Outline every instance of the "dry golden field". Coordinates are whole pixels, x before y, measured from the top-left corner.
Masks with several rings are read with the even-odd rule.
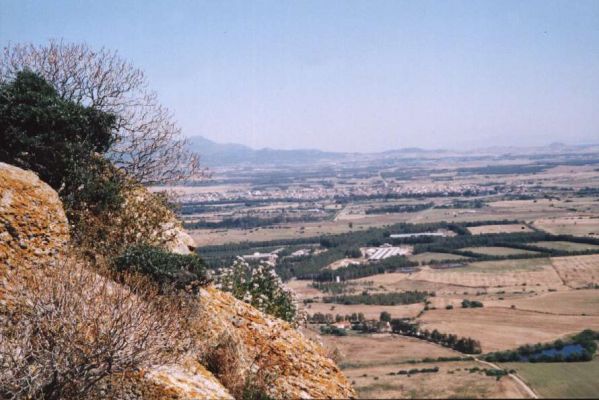
[[[574,217],[552,218],[542,218],[534,221],[533,226],[553,234],[565,234],[579,236],[588,236],[599,237],[599,217],[587,217],[578,216]]]
[[[590,255],[569,257],[560,257],[552,258],[552,263],[556,271],[565,284],[573,288],[582,287],[599,284],[599,254]]]
[[[474,253],[487,255],[500,256],[519,254],[538,254],[538,252],[519,249],[507,247],[491,246],[481,246],[477,247],[466,247],[459,250],[465,251],[469,251]]]
[[[471,234],[477,235],[484,234],[507,233],[520,232],[529,232],[532,230],[525,225],[521,224],[505,224],[503,225],[486,225],[471,227],[468,228]]]
[[[498,307],[509,307],[514,304],[517,309],[534,311],[546,313],[566,315],[590,315],[599,316],[599,290],[595,289],[587,289],[583,290],[569,290],[553,292],[547,292],[507,299],[505,300],[487,300],[484,302],[485,306]]]
[[[528,398],[527,393],[511,378],[505,377],[498,381],[493,377],[486,376],[482,373],[470,373],[467,369],[475,367],[485,367],[471,360],[471,362],[427,363],[392,366],[384,366],[344,370],[344,372],[352,382],[361,398],[512,398]],[[409,377],[405,375],[389,375],[390,373],[413,368],[430,368],[434,366],[439,366],[439,372],[415,374]]]
[[[427,252],[422,253],[410,256],[409,255],[409,260],[418,262],[422,264],[426,264],[433,260],[466,260],[469,258],[463,256],[449,253]]]
[[[420,360],[425,358],[450,357],[462,356],[461,354],[453,350],[411,337],[388,334],[352,334],[341,337],[324,335],[320,338],[328,349],[337,349],[342,359],[340,366],[344,369],[350,369],[388,365],[397,365],[409,360]]]
[[[552,341],[571,333],[579,332],[584,329],[599,329],[599,316],[583,316],[557,315],[500,307],[484,307],[473,309],[432,310],[425,313],[419,320],[425,329],[437,329],[442,332],[450,332],[462,336],[468,336],[481,341],[483,352],[513,349],[523,344]]]
[[[532,245],[544,248],[574,252],[578,251],[595,250],[599,249],[599,246],[591,244],[573,242],[565,241],[542,241],[538,242],[529,243]]]

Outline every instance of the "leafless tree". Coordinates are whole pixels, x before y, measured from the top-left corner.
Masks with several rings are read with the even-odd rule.
[[[128,279],[129,286],[121,286],[112,281],[71,262],[56,268],[41,270],[19,285],[13,285],[6,298],[12,306],[8,308],[11,312],[0,312],[0,399],[20,399],[25,398],[54,399],[84,398],[111,374],[177,361],[194,344],[179,307],[171,303],[174,299],[157,295],[155,290],[142,279]]]
[[[38,73],[54,86],[63,98],[116,115],[118,119],[118,130],[117,141],[110,151],[109,157],[114,164],[143,184],[164,183],[201,177],[205,171],[200,168],[199,157],[188,149],[188,142],[182,135],[169,110],[158,102],[156,93],[150,90],[144,72],[121,57],[117,52],[102,48],[96,51],[85,44],[73,44],[52,40],[47,45],[17,44],[6,46],[0,59],[0,83],[11,80],[20,71],[26,68]]]

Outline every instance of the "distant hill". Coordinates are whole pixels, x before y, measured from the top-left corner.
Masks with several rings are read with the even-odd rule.
[[[574,154],[578,155],[599,152],[599,145],[594,144],[570,145],[559,143],[554,143],[544,146],[519,147],[515,146],[496,146],[472,150],[455,151],[439,149],[429,150],[415,147],[398,149],[393,149],[378,153],[353,153],[329,152],[313,149],[281,150],[268,148],[256,149],[240,144],[224,143],[218,143],[201,136],[189,138],[191,150],[200,154],[202,163],[210,167],[236,165],[251,165],[255,166],[266,165],[288,166],[299,165],[312,165],[317,163],[350,161],[383,160],[398,160],[411,158],[426,159],[436,159],[451,156],[467,157],[489,155],[497,156],[506,155]]]
[[[285,150],[279,150],[267,148],[259,149],[253,149],[244,145],[227,143],[221,144],[200,136],[189,138],[191,149],[200,154],[201,158],[203,164],[209,166],[219,166],[247,164],[258,165],[262,164],[277,165],[296,165],[344,158],[346,155],[342,153],[327,152],[311,149]]]

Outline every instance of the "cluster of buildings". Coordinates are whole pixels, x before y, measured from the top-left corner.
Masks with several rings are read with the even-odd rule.
[[[410,248],[405,246],[393,246],[387,243],[379,247],[375,247],[365,248],[363,251],[365,257],[370,261],[379,261],[390,257],[406,255],[410,254]]]
[[[185,203],[194,203],[251,200],[273,201],[294,199],[300,201],[313,201],[350,198],[348,197],[399,195],[439,195],[448,196],[453,195],[458,196],[467,193],[481,195],[487,194],[494,189],[473,184],[459,183],[442,183],[434,182],[415,184],[402,184],[391,182],[384,185],[363,183],[354,185],[338,185],[331,187],[315,184],[311,186],[291,186],[287,189],[275,188],[268,190],[241,190],[189,192],[182,193],[179,200]]]

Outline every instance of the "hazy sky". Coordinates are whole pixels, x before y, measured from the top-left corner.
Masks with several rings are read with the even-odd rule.
[[[365,151],[412,146],[442,147],[546,144],[556,140],[571,143],[599,142],[599,0],[590,1],[371,1],[146,1],[0,0],[0,43],[27,41],[43,43],[51,37],[113,48],[145,70],[160,99],[173,110],[186,135],[201,135],[220,142],[238,142],[256,147],[295,148],[317,148],[329,150]]]

